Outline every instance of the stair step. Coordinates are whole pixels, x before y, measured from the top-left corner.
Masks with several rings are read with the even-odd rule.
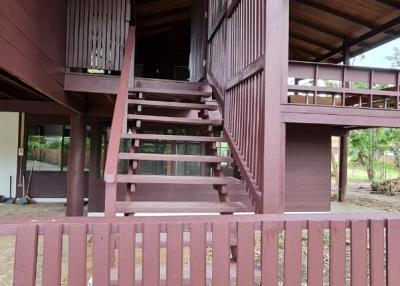
[[[138,120],[150,122],[163,123],[183,124],[196,125],[213,125],[217,126],[222,124],[222,120],[211,120],[196,118],[173,117],[161,116],[141,115],[133,114],[129,114],[128,117],[129,120]]]
[[[228,163],[232,162],[232,159],[228,157],[213,156],[197,155],[189,155],[167,154],[161,154],[139,153],[119,153],[119,159],[124,160],[150,161],[161,161],[184,162],[191,162],[214,163],[220,163],[224,162]]]
[[[237,179],[230,177],[223,177],[201,176],[173,176],[151,175],[125,175],[119,174],[121,175],[117,175],[117,182],[122,183],[127,183],[144,184],[148,183],[157,184],[177,184],[200,185],[226,185],[232,183],[236,183]]]
[[[186,110],[188,109],[201,110],[205,109],[210,110],[217,110],[218,106],[215,104],[210,104],[188,103],[179,102],[167,101],[159,101],[145,100],[133,99],[129,99],[127,104],[133,104],[156,108],[175,109],[181,109]]]
[[[120,201],[116,202],[116,206],[117,212],[124,213],[182,213],[220,213],[243,212],[250,212],[251,210],[241,202],[172,202],[138,201]]]
[[[200,142],[223,142],[225,141],[223,137],[218,137],[196,136],[174,135],[149,134],[133,134],[123,133],[121,137],[121,138],[126,139],[148,140],[151,141],[179,141]]]
[[[203,91],[187,90],[169,89],[161,88],[151,88],[135,87],[130,90],[130,91],[135,92],[139,92],[147,94],[160,95],[182,97],[180,96],[187,97],[209,97],[213,94],[210,92]]]

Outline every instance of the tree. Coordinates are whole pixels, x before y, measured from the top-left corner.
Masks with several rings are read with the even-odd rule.
[[[390,56],[385,57],[390,61],[391,61],[393,69],[394,68],[400,68],[400,49],[399,47],[395,47],[393,50],[393,54]]]
[[[357,163],[366,168],[367,172],[368,178],[373,183],[376,179],[378,170],[380,175],[380,180],[384,174],[380,160],[389,148],[392,138],[390,134],[390,129],[365,129],[363,130],[353,131],[350,136],[350,142],[351,146],[350,151],[350,155],[353,162]]]

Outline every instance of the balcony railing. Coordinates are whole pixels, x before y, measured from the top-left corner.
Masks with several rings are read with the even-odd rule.
[[[288,88],[288,103],[293,104],[320,105],[338,107],[398,110],[400,107],[399,100],[400,92],[400,71],[398,70],[350,66],[292,61],[289,63]]]

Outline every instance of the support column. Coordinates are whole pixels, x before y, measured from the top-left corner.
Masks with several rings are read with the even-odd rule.
[[[281,119],[281,104],[287,102],[288,51],[289,19],[289,1],[285,0],[279,1],[267,0],[266,4],[265,59],[264,73],[265,79],[264,124],[263,133],[263,174],[261,186],[262,196],[261,209],[258,208],[258,212],[267,213],[284,213],[285,173],[286,131],[286,126]]]
[[[343,202],[346,200],[347,182],[347,170],[348,146],[348,134],[340,136],[340,144],[339,165],[339,179],[338,198],[339,202]]]
[[[84,212],[83,210],[84,202],[84,174],[85,152],[86,123],[84,115],[72,114],[70,117],[70,145],[68,155],[67,187],[67,207],[66,216],[83,216]]]

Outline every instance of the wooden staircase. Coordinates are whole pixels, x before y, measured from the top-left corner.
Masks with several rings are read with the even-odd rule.
[[[190,213],[225,213],[246,212],[253,211],[241,202],[231,202],[228,194],[230,185],[242,183],[238,179],[224,176],[222,166],[233,162],[232,158],[219,156],[217,150],[217,142],[223,142],[224,138],[218,135],[222,129],[222,120],[218,105],[212,98],[211,88],[205,84],[162,80],[136,79],[134,88],[129,89],[128,97],[125,101],[124,114],[120,139],[120,145],[126,148],[121,148],[118,157],[120,167],[116,177],[116,182],[127,186],[125,201],[115,201],[115,212],[128,214],[141,213],[177,213],[181,212]],[[183,202],[179,200],[175,202],[164,201],[161,196],[159,201],[135,201],[135,191],[143,184],[152,184],[161,187],[166,184],[187,185],[187,193],[197,185],[206,185],[217,192],[219,201],[189,202]],[[189,176],[170,174],[141,174],[141,163],[150,161],[165,162],[174,168],[178,162],[195,162],[200,165],[201,173]],[[201,143],[205,147],[201,154],[192,155],[171,153],[147,153],[142,150],[143,144],[151,144],[155,142],[166,144]]]

